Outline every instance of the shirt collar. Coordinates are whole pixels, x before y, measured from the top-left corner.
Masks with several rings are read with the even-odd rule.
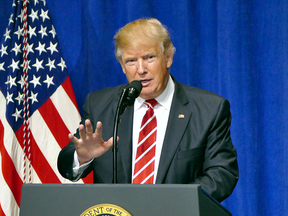
[[[165,108],[165,109],[170,110],[172,100],[175,88],[174,82],[173,81],[170,75],[169,74],[169,79],[166,87],[162,94],[155,98],[159,104]],[[134,106],[134,110],[138,110],[143,104],[145,100],[146,99],[140,98],[142,97],[137,97],[135,100]],[[156,106],[158,106],[157,104]]]

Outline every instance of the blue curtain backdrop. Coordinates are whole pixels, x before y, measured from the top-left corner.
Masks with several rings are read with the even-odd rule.
[[[230,101],[233,120],[231,130],[233,142],[238,151],[240,172],[240,179],[232,195],[222,203],[235,215],[253,216],[258,215],[288,215],[288,128],[287,124],[288,116],[288,0],[152,0],[148,1],[130,0],[46,0],[54,24],[75,92],[80,111],[88,93],[103,88],[128,82],[114,56],[113,36],[118,29],[128,22],[143,17],[156,17],[167,26],[171,33],[172,41],[177,49],[171,71],[177,80],[183,83],[213,91],[225,97]],[[11,10],[12,0],[0,0],[0,32],[2,37],[5,30]]]

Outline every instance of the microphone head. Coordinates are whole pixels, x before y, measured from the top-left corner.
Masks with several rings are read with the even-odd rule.
[[[137,80],[133,80],[127,87],[129,89],[130,89],[134,88],[137,93],[137,96],[134,98],[137,98],[139,96],[143,86],[142,86],[141,82]]]
[[[132,106],[134,103],[135,99],[139,96],[143,86],[142,85],[140,81],[136,80],[132,81],[126,88],[127,90],[127,94],[126,101],[128,106]]]

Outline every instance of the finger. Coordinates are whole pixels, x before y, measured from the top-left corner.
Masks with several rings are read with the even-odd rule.
[[[105,147],[107,151],[112,145],[113,147],[113,137],[112,137],[106,142],[105,143]],[[119,140],[119,137],[117,137],[117,140]]]
[[[104,144],[110,148],[112,145],[113,147],[114,140],[113,142],[113,137],[112,137]],[[117,143],[119,140],[119,136],[117,136]]]
[[[93,135],[93,128],[90,120],[88,119],[85,120],[86,131],[87,135]]]
[[[78,143],[78,138],[76,138],[73,134],[69,133],[68,137],[74,144]]]
[[[85,128],[83,124],[80,124],[79,129],[79,134],[81,139],[84,139],[86,136]]]
[[[95,133],[97,137],[101,137],[102,139],[102,122],[98,121],[96,127]]]

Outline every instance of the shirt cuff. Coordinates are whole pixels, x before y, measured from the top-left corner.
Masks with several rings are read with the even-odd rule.
[[[94,160],[92,159],[86,163],[85,163],[81,165],[79,164],[77,152],[75,150],[74,154],[73,169],[73,177],[75,180],[73,181],[78,181],[81,177],[81,176],[85,170],[90,164],[90,163]]]

